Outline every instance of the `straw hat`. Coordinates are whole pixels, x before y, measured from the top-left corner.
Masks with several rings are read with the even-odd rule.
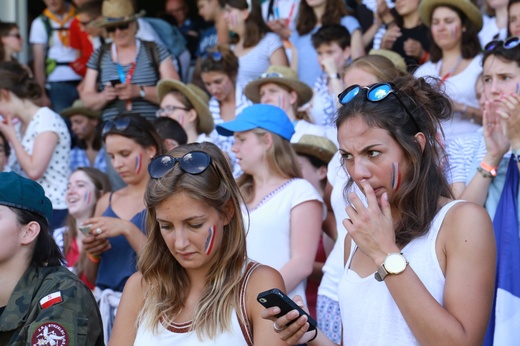
[[[306,84],[298,80],[296,72],[289,67],[277,65],[271,65],[264,74],[263,74],[257,79],[247,84],[244,90],[245,96],[255,103],[260,103],[260,88],[263,84],[272,83],[283,85],[296,92],[298,96],[298,107],[299,107],[309,102],[313,95],[312,89]]]
[[[102,4],[102,15],[104,18],[92,22],[91,26],[100,28],[103,27],[116,26],[125,23],[134,21],[138,18],[144,16],[145,11],[141,11],[136,14],[131,0],[104,0]]]
[[[75,101],[74,102],[71,107],[67,108],[60,112],[60,114],[64,117],[69,117],[75,115],[83,115],[92,118],[100,119],[101,117],[101,112],[90,109],[84,106],[84,104],[82,100],[79,99]]]
[[[332,141],[325,137],[307,134],[304,134],[297,143],[292,143],[293,148],[297,154],[302,154],[311,156],[316,158],[328,164],[334,155],[338,150],[336,146]]]
[[[422,0],[419,7],[419,13],[422,21],[426,26],[430,27],[431,25],[432,14],[435,8],[440,6],[445,5],[456,8],[465,14],[468,18],[476,27],[478,32],[482,29],[483,23],[482,14],[476,5],[475,5],[469,0]]]
[[[396,67],[402,71],[405,72],[407,71],[407,66],[405,61],[403,57],[399,54],[391,50],[383,49],[371,49],[368,54],[371,55],[379,55],[384,57],[391,61],[395,66]]]
[[[157,90],[159,102],[170,92],[174,91],[178,91],[186,97],[194,107],[197,112],[198,126],[199,131],[203,133],[210,134],[214,128],[214,121],[208,106],[209,102],[209,99],[206,93],[201,89],[193,84],[185,84],[177,80],[169,79],[164,79],[159,82],[157,86]]]

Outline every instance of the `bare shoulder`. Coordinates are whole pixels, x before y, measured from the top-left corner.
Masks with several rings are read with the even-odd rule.
[[[99,216],[108,208],[110,196],[111,192],[107,192],[97,201],[95,211],[95,216]]]
[[[260,265],[252,272],[247,285],[247,292],[256,292],[256,294],[271,288],[281,288],[285,290],[283,279],[280,273],[275,269],[271,267],[264,265]]]

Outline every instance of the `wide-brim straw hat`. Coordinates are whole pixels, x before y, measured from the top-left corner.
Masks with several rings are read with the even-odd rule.
[[[306,84],[298,80],[296,72],[289,67],[278,65],[271,65],[259,78],[248,83],[244,90],[245,96],[255,103],[260,103],[260,87],[267,83],[273,83],[282,85],[296,92],[298,96],[298,107],[302,106],[310,101],[313,95],[312,89]]]
[[[64,117],[69,117],[75,115],[82,115],[86,116],[90,118],[100,119],[101,117],[101,113],[102,112],[93,110],[84,106],[84,104],[82,100],[79,99],[75,101],[74,102],[71,107],[67,108],[60,112],[60,114]]]
[[[476,5],[475,5],[469,0],[422,0],[419,7],[419,13],[422,21],[426,26],[430,27],[431,25],[432,14],[435,8],[444,5],[451,7],[457,8],[466,15],[471,22],[475,25],[478,31],[482,30],[483,23],[482,14]]]
[[[197,111],[198,127],[201,133],[210,134],[214,128],[214,123],[213,118],[208,106],[209,102],[209,97],[203,90],[193,84],[185,84],[177,80],[169,79],[164,79],[159,82],[157,86],[157,91],[159,102],[169,93],[173,91],[178,91],[186,97]]]
[[[299,141],[295,143],[292,143],[293,148],[297,154],[309,155],[310,156],[318,159],[327,164],[328,164],[338,149],[332,141],[325,137],[307,134],[306,134],[301,137]]]
[[[141,17],[145,16],[145,11],[140,11],[139,13],[135,13],[135,10],[131,0],[104,0],[102,4],[102,14],[103,18],[92,22],[91,26],[99,28],[105,27],[116,26],[125,23],[134,21]]]

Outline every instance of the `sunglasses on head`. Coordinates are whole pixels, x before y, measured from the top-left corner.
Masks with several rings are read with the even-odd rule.
[[[259,79],[268,78],[284,78],[284,75],[280,73],[276,72],[271,72],[269,73],[262,73],[259,77]]]
[[[406,112],[418,130],[421,129],[411,113],[404,103],[392,84],[388,83],[379,83],[373,85],[370,87],[362,87],[358,85],[353,85],[344,90],[343,92],[338,95],[339,102],[341,105],[345,105],[352,101],[359,92],[363,89],[367,89],[366,98],[368,101],[377,103],[386,99],[389,95],[393,94],[397,100]]]
[[[211,162],[211,157],[206,152],[200,151],[191,151],[179,158],[175,158],[169,155],[165,155],[159,156],[153,159],[148,166],[148,171],[151,178],[158,179],[165,175],[168,172],[173,169],[177,162],[184,173],[185,172],[192,175],[197,175],[203,173],[209,166]]]
[[[131,118],[119,118],[121,119],[109,120],[105,121],[105,122],[102,129],[102,137],[103,137],[109,132],[114,130],[119,131],[123,131],[127,129],[131,122]]]
[[[215,51],[211,52],[205,52],[202,56],[203,59],[210,58],[214,61],[221,61],[223,58],[222,53],[219,51]]]
[[[116,31],[116,29],[119,29],[120,31],[125,30],[129,28],[130,23],[126,22],[128,23],[124,23],[114,26],[110,26],[106,27],[106,31],[109,33],[112,33]]]
[[[510,37],[505,40],[495,40],[491,41],[485,45],[484,50],[487,52],[492,51],[500,47],[502,47],[506,49],[512,49],[516,47],[520,44],[520,37],[518,36],[513,36],[511,37]]]

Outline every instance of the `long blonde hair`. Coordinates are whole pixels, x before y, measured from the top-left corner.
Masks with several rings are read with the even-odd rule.
[[[211,143],[193,143],[177,147],[168,153],[172,156],[178,158],[191,151],[203,151],[211,156],[211,164],[203,173],[196,175],[186,173],[176,165],[160,179],[150,179],[145,194],[145,203],[148,209],[147,220],[147,242],[139,256],[138,267],[149,290],[145,293],[144,304],[138,319],[138,323],[146,323],[155,332],[160,322],[170,324],[184,307],[190,291],[190,282],[186,271],[169,251],[163,238],[156,217],[155,208],[165,199],[175,194],[183,192],[215,209],[223,217],[229,217],[230,207],[234,212],[228,225],[224,226],[222,245],[217,251],[216,260],[208,273],[200,301],[196,304],[191,330],[195,330],[200,340],[206,337],[213,338],[224,331],[231,330],[231,313],[239,308],[239,293],[243,270],[247,259],[246,246],[246,236],[241,211],[241,200],[240,193],[226,159],[218,147]]]
[[[272,144],[267,153],[267,161],[272,174],[288,179],[293,178],[301,178],[302,176],[297,157],[289,141],[276,134],[260,128],[257,128],[250,131],[260,138],[267,133],[270,133],[272,137]],[[246,203],[250,203],[254,198],[254,183],[252,174],[243,173],[237,180],[238,185]]]

